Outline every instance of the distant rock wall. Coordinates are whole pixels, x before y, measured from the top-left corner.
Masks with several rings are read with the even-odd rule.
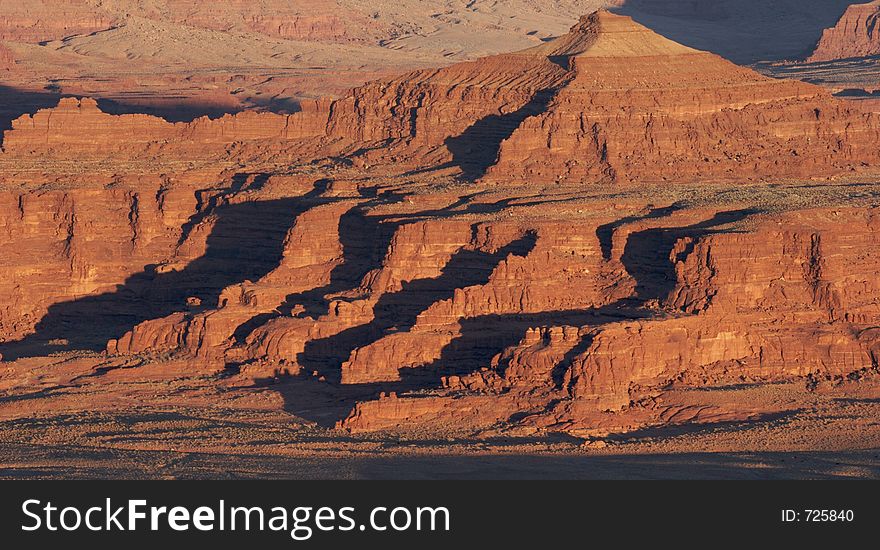
[[[97,8],[88,0],[65,0],[61,3],[47,0],[1,0],[0,5],[0,40],[34,43],[61,39],[68,36],[79,34],[86,34],[110,28],[114,19],[111,15]]]
[[[328,101],[306,101],[300,112],[293,115],[282,115],[248,111],[215,119],[203,117],[188,123],[169,123],[160,118],[147,115],[109,115],[100,110],[96,101],[89,98],[62,98],[56,108],[40,110],[35,115],[25,115],[13,121],[11,130],[4,134],[3,149],[6,154],[12,156],[50,155],[55,158],[84,157],[143,158],[168,142],[187,147],[223,145],[243,141],[273,139],[282,140],[325,135],[328,115]]]
[[[858,4],[850,6],[835,26],[825,30],[815,50],[808,58],[807,62],[818,62],[857,57],[880,55],[880,1],[875,0],[864,4]]]

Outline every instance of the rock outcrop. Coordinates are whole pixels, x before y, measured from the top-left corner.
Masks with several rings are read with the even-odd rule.
[[[807,58],[807,62],[820,62],[857,57],[874,56],[880,55],[880,1],[874,1],[850,6],[835,26],[825,30],[814,52]]]
[[[77,313],[86,316],[99,313],[102,293],[112,293],[124,281],[158,258],[170,255],[173,251],[182,226],[195,210],[194,196],[181,190],[163,190],[160,177],[137,180],[136,189],[81,189],[28,192],[3,191],[0,195],[0,246],[4,258],[0,286],[0,330],[5,340],[14,340],[32,332],[38,323],[46,321],[53,306],[87,296],[98,297],[91,309],[85,305],[53,319],[60,325],[79,321]],[[116,315],[123,319],[130,312],[142,308],[135,302],[120,300],[119,311],[103,312],[111,318]],[[81,336],[88,347],[94,346],[104,335],[84,332]]]
[[[56,108],[39,110],[35,115],[25,115],[12,122],[12,129],[4,135],[3,150],[7,155],[21,157],[39,155],[46,155],[56,158],[70,157],[141,158],[156,154],[156,150],[169,143],[182,147],[226,145],[236,142],[271,139],[285,140],[326,134],[327,106],[315,101],[305,104],[302,111],[293,115],[281,115],[248,111],[215,119],[203,117],[188,123],[170,123],[160,118],[146,115],[130,115],[114,116],[102,112],[94,99],[62,98]]]
[[[858,169],[863,163],[878,164],[878,156],[869,144],[880,138],[880,123],[875,116],[833,99],[827,91],[801,82],[772,80],[708,53],[687,48],[662,37],[626,17],[600,12],[583,19],[568,35],[535,49],[535,53],[564,62],[570,69],[573,78],[559,89],[545,112],[525,120],[501,146],[497,163],[488,171],[490,180],[571,183],[594,181],[696,181],[708,178],[732,180],[828,175]]]
[[[496,56],[435,71],[420,71],[393,81],[372,83],[333,104],[327,134],[360,142],[383,143],[369,158],[374,163],[405,146],[412,155],[424,155],[426,148],[442,148],[446,163],[458,166],[466,175],[503,183],[513,182],[587,184],[596,182],[697,181],[702,179],[753,180],[783,177],[828,177],[877,165],[880,158],[872,145],[880,136],[880,122],[875,114],[834,98],[825,89],[801,82],[771,79],[706,52],[690,49],[656,34],[627,17],[601,11],[583,18],[568,34],[546,44],[514,54]]]
[[[549,412],[536,414],[530,422],[588,427],[592,418],[601,411],[625,409],[673,384],[700,385],[771,382],[801,377],[841,377],[878,368],[880,333],[874,328],[880,316],[880,290],[872,274],[879,260],[871,245],[880,227],[876,210],[849,209],[845,210],[810,210],[774,217],[745,232],[732,227],[705,232],[676,227],[620,228],[626,243],[619,259],[636,280],[635,297],[660,300],[654,313],[639,320],[605,321],[598,315],[590,325],[545,325],[527,329],[522,340],[491,359],[491,366],[465,376],[453,375],[445,379],[451,394],[446,403],[399,398],[360,408],[341,424],[355,430],[378,429],[421,423],[425,414],[445,415],[444,407],[453,407],[459,393],[506,396],[493,405],[484,404],[477,425],[492,425],[499,417],[498,404],[519,395],[519,411],[564,397]],[[667,255],[666,263],[645,263],[646,254]],[[406,414],[390,419],[390,410],[406,410]],[[664,281],[664,271],[675,274],[668,287]],[[844,246],[848,254],[834,253]],[[626,257],[637,251],[640,257]]]
[[[703,417],[748,418],[753,411],[689,412],[656,405],[669,388],[857,378],[878,369],[880,309],[877,186],[871,178],[880,167],[880,118],[807,83],[773,80],[658,35],[627,18],[600,11],[582,19],[567,35],[527,50],[370,83],[337,100],[312,100],[293,115],[247,112],[177,124],[146,115],[108,115],[91,99],[64,98],[56,107],[18,118],[4,135],[0,167],[0,347],[3,361],[37,361],[53,353],[95,353],[113,364],[177,360],[194,372],[221,373],[249,383],[283,383],[290,375],[334,403],[318,413],[288,395],[285,407],[350,430],[510,427],[578,431]]]
[[[188,124],[171,124],[141,115],[116,119],[100,112],[93,101],[65,99],[56,109],[16,120],[3,145],[8,152],[31,154],[60,146],[61,153],[92,155],[124,147],[154,150],[171,141],[192,146],[264,139],[291,140],[313,137],[359,154],[365,164],[379,164],[408,159],[415,164],[434,158],[443,166],[455,166],[467,177],[502,184],[562,184],[587,185],[606,182],[693,182],[707,179],[737,181],[786,177],[827,178],[880,165],[880,152],[872,145],[880,139],[880,117],[811,84],[768,78],[719,58],[675,43],[622,16],[601,11],[583,18],[568,34],[536,48],[435,70],[417,71],[395,80],[370,83],[342,99],[305,102],[301,111],[291,116],[245,112],[216,120],[200,119]]]

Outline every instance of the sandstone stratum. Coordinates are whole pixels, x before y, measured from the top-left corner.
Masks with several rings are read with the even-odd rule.
[[[1,430],[15,444],[78,445],[122,450],[235,453],[239,447],[274,456],[380,452],[390,436],[469,453],[493,444],[512,451],[592,452],[633,439],[632,452],[659,452],[643,441],[653,430],[676,429],[683,449],[851,449],[880,437],[875,421],[880,391],[880,183],[880,114],[867,103],[837,97],[823,87],[796,80],[775,79],[672,40],[623,15],[601,10],[582,17],[566,34],[525,49],[372,81],[336,98],[303,99],[292,114],[246,111],[176,122],[144,114],[110,114],[92,97],[68,97],[10,122],[0,156],[0,418],[9,423],[64,414],[77,428]],[[325,18],[286,25],[264,18],[242,23],[267,35],[328,33],[341,42],[353,40],[344,24]],[[686,439],[689,430],[710,430],[702,440]],[[184,435],[198,425],[205,438]]]

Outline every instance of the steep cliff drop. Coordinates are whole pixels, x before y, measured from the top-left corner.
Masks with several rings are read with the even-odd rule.
[[[850,6],[835,26],[825,30],[815,50],[808,58],[807,62],[819,62],[850,58],[880,55],[880,1],[875,1]]]
[[[577,453],[631,438],[634,450],[651,429],[719,429],[688,445],[738,449],[765,445],[752,427],[780,436],[775,448],[853,445],[852,436],[880,438],[875,422],[823,428],[816,418],[870,418],[877,411],[880,308],[878,116],[810,84],[772,79],[671,41],[624,17],[600,11],[583,18],[569,33],[534,48],[370,83],[337,100],[308,100],[295,115],[246,112],[179,124],[144,115],[109,115],[92,99],[64,98],[57,107],[20,117],[4,135],[0,164],[0,388],[16,398],[0,402],[0,417],[21,419],[34,411],[81,411],[75,442],[143,449],[162,447],[151,431],[196,424],[216,438],[174,440],[175,449],[257,447],[265,453],[329,453],[380,448],[388,432],[472,451],[486,442],[531,442]],[[136,415],[143,431],[115,439],[124,414]],[[202,414],[228,419],[207,427]],[[171,416],[156,421],[143,408]]]

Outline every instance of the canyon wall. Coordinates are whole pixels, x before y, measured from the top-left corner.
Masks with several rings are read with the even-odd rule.
[[[599,182],[692,182],[706,179],[755,180],[784,177],[825,178],[877,166],[880,154],[874,145],[880,138],[880,120],[874,112],[832,97],[823,89],[803,82],[771,79],[707,53],[689,49],[656,34],[627,17],[598,12],[581,20],[567,35],[532,49],[435,70],[417,71],[394,80],[373,82],[338,100],[306,101],[299,112],[290,116],[247,112],[212,120],[203,118],[190,123],[169,124],[154,118],[134,115],[118,119],[102,114],[93,101],[66,99],[56,108],[15,120],[3,148],[14,155],[57,149],[53,154],[88,154],[125,147],[157,148],[168,142],[213,145],[252,140],[291,140],[313,137],[328,143],[347,143],[368,164],[435,158],[444,166],[457,167],[465,177],[497,183],[584,184]]]
[[[86,352],[112,361],[180,359],[193,371],[272,385],[292,376],[313,383],[346,407],[336,425],[352,430],[407,429],[453,422],[476,429],[503,423],[547,429],[591,429],[611,412],[646,411],[665,388],[845,378],[878,368],[880,303],[875,246],[880,225],[875,199],[880,127],[877,116],[806,83],[772,80],[657,35],[627,18],[599,11],[582,19],[567,35],[527,50],[371,83],[338,100],[312,100],[293,115],[250,112],[177,124],[146,115],[110,115],[91,99],[63,98],[58,105],[12,121],[0,158],[0,357],[4,362]]]
[[[443,379],[450,396],[430,398],[392,396],[359,405],[341,425],[356,431],[418,425],[429,420],[451,421],[462,393],[478,401],[470,406],[478,412],[465,413],[468,422],[488,426],[521,410],[537,410],[523,422],[541,426],[589,427],[603,411],[627,409],[669,387],[754,383],[830,377],[857,379],[863,373],[876,370],[880,356],[880,333],[875,328],[880,315],[880,288],[873,274],[879,259],[872,246],[880,230],[880,214],[874,209],[803,210],[764,218],[748,229],[724,223],[706,231],[700,223],[669,226],[673,219],[619,226],[615,240],[623,243],[623,250],[614,250],[608,268],[622,264],[633,281],[632,294],[614,306],[619,314],[629,315],[631,319],[608,319],[609,308],[594,308],[591,325],[573,317],[570,324],[558,314],[523,330],[521,339],[469,374],[450,374]],[[650,306],[640,313],[623,309],[633,298]]]
[[[3,44],[0,44],[0,70],[10,70],[14,68],[15,64],[15,58],[13,52]]]
[[[880,1],[875,1],[850,6],[835,26],[824,31],[820,40],[813,53],[807,58],[807,62],[822,62],[849,58],[880,55]]]
[[[161,178],[144,178],[137,182],[136,189],[80,189],[33,192],[3,191],[0,195],[0,246],[4,260],[2,270],[0,324],[4,339],[13,340],[26,335],[46,316],[52,306],[61,302],[115,291],[121,283],[153,262],[172,253],[182,226],[195,210],[195,200],[191,193],[163,190]],[[72,314],[58,323],[74,323],[83,321]],[[138,303],[130,303],[128,309],[139,309]]]
[[[34,43],[61,39],[68,36],[79,34],[86,34],[106,29],[112,26],[113,17],[97,8],[88,0],[65,0],[61,2],[46,0],[29,0],[23,3],[16,0],[3,0],[0,4],[0,40]]]
[[[434,72],[424,70],[394,81],[373,83],[334,103],[328,133],[361,142],[395,141],[421,153],[425,147],[443,149],[447,162],[458,166],[466,175],[499,182],[563,183],[665,181],[692,182],[708,178],[760,180],[783,177],[826,177],[864,169],[880,161],[874,144],[880,136],[880,121],[872,111],[836,99],[819,87],[797,81],[779,81],[736,66],[714,55],[681,46],[622,16],[601,12],[583,18],[567,35],[536,48],[454,66]],[[378,162],[388,148],[370,154],[370,162]]]

